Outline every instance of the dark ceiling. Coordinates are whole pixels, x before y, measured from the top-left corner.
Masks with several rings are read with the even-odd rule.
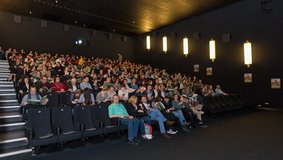
[[[169,25],[193,16],[194,16],[240,0],[0,0],[0,10],[28,16],[70,24],[100,30],[115,32],[127,35],[134,36],[149,32],[167,25]]]

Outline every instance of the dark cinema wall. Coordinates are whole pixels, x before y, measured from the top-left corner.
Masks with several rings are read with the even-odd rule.
[[[86,28],[75,26],[70,25],[68,33],[64,31],[64,24],[59,23],[50,21],[47,21],[47,28],[41,27],[41,20],[29,17],[22,16],[22,22],[18,24],[14,22],[14,14],[4,12],[0,12],[0,46],[6,47],[19,48],[17,49],[23,48],[27,50],[35,50],[54,53],[70,53],[80,55],[88,55],[92,56],[101,57],[117,58],[118,53],[122,54],[125,59],[134,60],[134,49],[133,40],[130,36],[123,39],[123,36],[118,34],[111,34],[109,39],[109,33],[100,31],[94,31]],[[88,46],[79,46],[75,45],[75,40],[79,38],[83,38],[90,41]]]
[[[261,0],[244,0],[235,3],[180,22],[160,29],[144,35],[136,39],[135,46],[135,58],[137,62],[154,66],[164,68],[171,72],[180,72],[196,76],[200,78],[205,82],[215,85],[220,83],[224,91],[231,93],[247,93],[256,97],[261,102],[268,102],[274,106],[283,107],[283,89],[271,89],[271,78],[283,78],[283,8],[283,1],[279,0],[272,0],[268,6],[272,8],[271,12],[268,14],[262,11],[262,7]],[[253,64],[248,68],[244,65],[243,44],[247,40],[252,41],[253,57]],[[209,51],[208,43],[211,38],[216,39],[216,60],[212,63],[209,59]],[[189,39],[189,43],[190,53],[188,57],[183,57],[182,44],[182,40],[186,35]],[[167,34],[168,40],[168,53],[162,53],[162,36]],[[252,73],[252,83],[248,84],[244,83],[244,73]],[[151,51],[146,51],[146,35],[151,35]],[[231,34],[231,41],[227,43],[223,43],[222,38],[222,34]],[[206,76],[206,67],[213,67],[213,76]],[[200,72],[194,74],[193,69],[194,64],[199,64],[200,68]],[[200,33],[200,39],[198,40],[197,36],[193,36],[195,33]]]

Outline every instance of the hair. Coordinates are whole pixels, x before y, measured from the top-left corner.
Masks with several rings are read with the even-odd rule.
[[[129,98],[128,102],[130,103],[134,103],[136,99],[137,100],[138,99],[137,96],[133,95]]]
[[[91,91],[90,93],[91,90],[87,88],[85,88],[83,92],[84,97],[85,101],[84,103],[87,105],[88,105],[92,104],[91,97]]]

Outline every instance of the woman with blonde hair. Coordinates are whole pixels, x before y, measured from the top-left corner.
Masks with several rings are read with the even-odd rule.
[[[141,107],[137,105],[138,97],[134,95],[132,95],[129,99],[127,105],[126,103],[125,107],[129,115],[134,117],[138,119],[140,122],[139,121],[139,126],[141,133],[143,139],[148,139],[148,137],[146,137],[145,128],[144,123],[150,124],[150,120],[147,114],[147,112],[142,109],[141,108]]]

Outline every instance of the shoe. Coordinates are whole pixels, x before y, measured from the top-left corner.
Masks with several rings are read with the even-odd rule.
[[[182,127],[183,131],[186,132],[191,132],[191,130],[185,127]]]
[[[137,143],[141,143],[139,142],[141,141],[136,138],[134,138],[133,141]]]
[[[190,126],[190,122],[186,122],[185,124],[184,122],[184,126]]]
[[[174,124],[175,122],[176,121],[171,121],[167,120],[166,123],[166,125],[170,126]]]
[[[165,133],[163,134],[162,134],[164,138],[169,139],[171,139],[171,137]]]
[[[171,129],[166,132],[169,134],[174,135],[179,131],[174,131]]]
[[[142,135],[142,137],[144,140],[148,140],[152,139],[152,135]]]
[[[202,123],[198,125],[200,126],[199,127],[203,128],[207,128],[208,126],[203,123]]]
[[[140,144],[138,143],[133,140],[129,140],[128,143],[128,144],[135,145],[136,146]]]

